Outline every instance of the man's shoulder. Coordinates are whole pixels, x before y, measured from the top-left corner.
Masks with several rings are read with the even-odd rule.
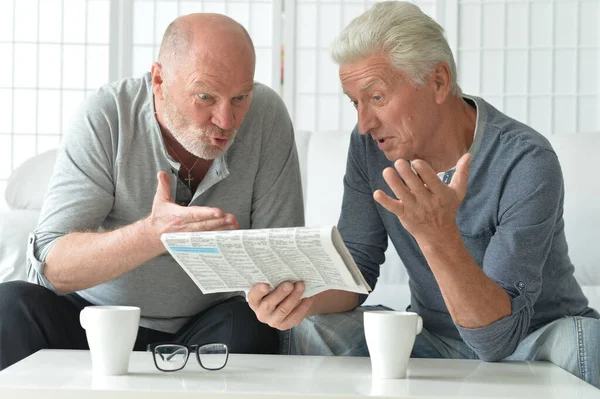
[[[122,106],[128,107],[135,103],[136,100],[146,101],[151,92],[151,88],[149,80],[149,74],[144,74],[143,76],[127,78],[108,83],[102,86],[88,98],[100,105],[117,107]]]
[[[253,99],[258,99],[262,101],[280,101],[281,97],[277,94],[275,90],[265,84],[255,81],[253,91]]]
[[[264,84],[256,82],[252,94],[252,99],[250,107],[245,117],[242,127],[243,130],[250,130],[260,134],[272,134],[274,129],[279,132],[282,130],[287,130],[292,131],[290,117],[284,102],[276,91]]]
[[[250,117],[259,116],[263,116],[267,113],[271,113],[278,110],[282,107],[285,107],[281,98],[277,92],[268,86],[259,82],[255,82],[252,94],[252,100],[248,116]]]
[[[550,143],[544,135],[531,126],[517,120],[500,111],[487,102],[483,101],[487,117],[486,120],[486,134],[497,135],[500,146],[511,148],[531,149],[535,148],[541,150],[546,150],[554,152]]]
[[[69,128],[65,134],[83,145],[88,140],[99,140],[105,148],[124,149],[123,144],[132,142],[137,131],[146,131],[145,124],[148,119],[145,115],[153,115],[153,109],[148,108],[153,104],[149,99],[151,95],[148,78],[145,76],[140,78],[130,78],[117,81],[104,85],[85,99],[70,119]]]

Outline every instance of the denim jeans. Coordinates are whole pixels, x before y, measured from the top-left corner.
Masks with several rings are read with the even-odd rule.
[[[594,318],[574,316],[558,319],[536,330],[522,340],[513,354],[504,359],[512,361],[549,361],[600,389],[600,320]],[[326,355],[369,356],[364,334],[363,321],[363,312],[369,310],[385,310],[384,306],[365,306],[349,312],[318,315],[309,317],[285,336],[284,345],[286,353],[300,355]],[[424,329],[416,338],[411,357],[426,358],[478,359],[477,355],[464,341],[437,335]]]

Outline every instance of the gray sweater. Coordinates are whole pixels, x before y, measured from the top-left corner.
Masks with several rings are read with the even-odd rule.
[[[394,197],[382,176],[383,169],[392,165],[371,137],[359,135],[356,128],[352,134],[345,177],[343,205],[339,225],[341,235],[368,282],[373,287],[379,275],[379,265],[383,263],[389,236],[408,272],[411,295],[410,309],[422,316],[425,328],[434,333],[463,340],[484,360],[498,360],[510,355],[525,336],[542,325],[566,315],[584,315],[599,318],[598,313],[588,307],[588,302],[573,274],[574,268],[569,258],[563,219],[564,190],[561,169],[556,155],[548,141],[533,129],[506,116],[480,98],[471,97],[469,101],[477,107],[476,135],[470,151],[473,155],[466,197],[459,208],[456,220],[464,243],[477,263],[489,277],[506,290],[512,301],[512,314],[485,327],[473,329],[463,328],[453,323],[435,278],[414,238],[403,227],[395,215],[387,211],[373,200],[372,193],[379,188]],[[453,171],[449,171],[441,177],[447,183]]]
[[[116,229],[146,217],[150,213],[157,185],[156,175],[159,170],[171,173],[171,197],[181,196],[181,183],[176,175],[180,166],[167,154],[155,116],[150,73],[140,78],[123,80],[104,86],[95,94],[86,99],[73,118],[59,149],[55,167],[38,224],[28,251],[28,270],[29,280],[54,289],[43,275],[44,260],[55,241],[71,231],[92,231]],[[251,106],[230,149],[215,161],[194,194],[190,205],[217,207],[236,216],[240,229],[301,226],[304,222],[301,181],[292,125],[286,109],[279,96],[269,88],[257,83],[254,90]],[[215,303],[223,300],[233,294],[203,294],[169,254],[164,254],[112,281],[78,292],[80,296],[94,304],[139,306],[142,311],[141,326],[174,333],[193,316]]]

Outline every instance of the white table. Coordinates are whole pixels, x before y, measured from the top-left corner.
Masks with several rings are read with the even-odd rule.
[[[465,360],[410,359],[407,380],[371,380],[369,358],[242,355],[231,355],[225,369],[211,372],[202,369],[191,356],[185,369],[174,373],[164,373],[155,369],[150,353],[134,352],[131,357],[128,376],[96,377],[91,375],[91,359],[88,351],[43,350],[0,372],[0,399],[54,398],[58,399],[133,398],[153,399],[190,398],[240,398],[255,399],[268,397],[277,398],[353,398],[361,396],[378,396],[402,398],[523,398],[600,399],[600,391],[550,363],[539,362],[493,363]]]

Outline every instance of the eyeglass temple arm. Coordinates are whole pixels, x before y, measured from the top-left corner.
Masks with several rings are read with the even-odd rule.
[[[187,348],[183,347],[176,350],[176,351],[170,354],[166,357],[166,361],[170,361],[173,357],[182,352],[187,350]],[[165,360],[165,357],[161,354],[159,353],[161,357],[162,360]]]

